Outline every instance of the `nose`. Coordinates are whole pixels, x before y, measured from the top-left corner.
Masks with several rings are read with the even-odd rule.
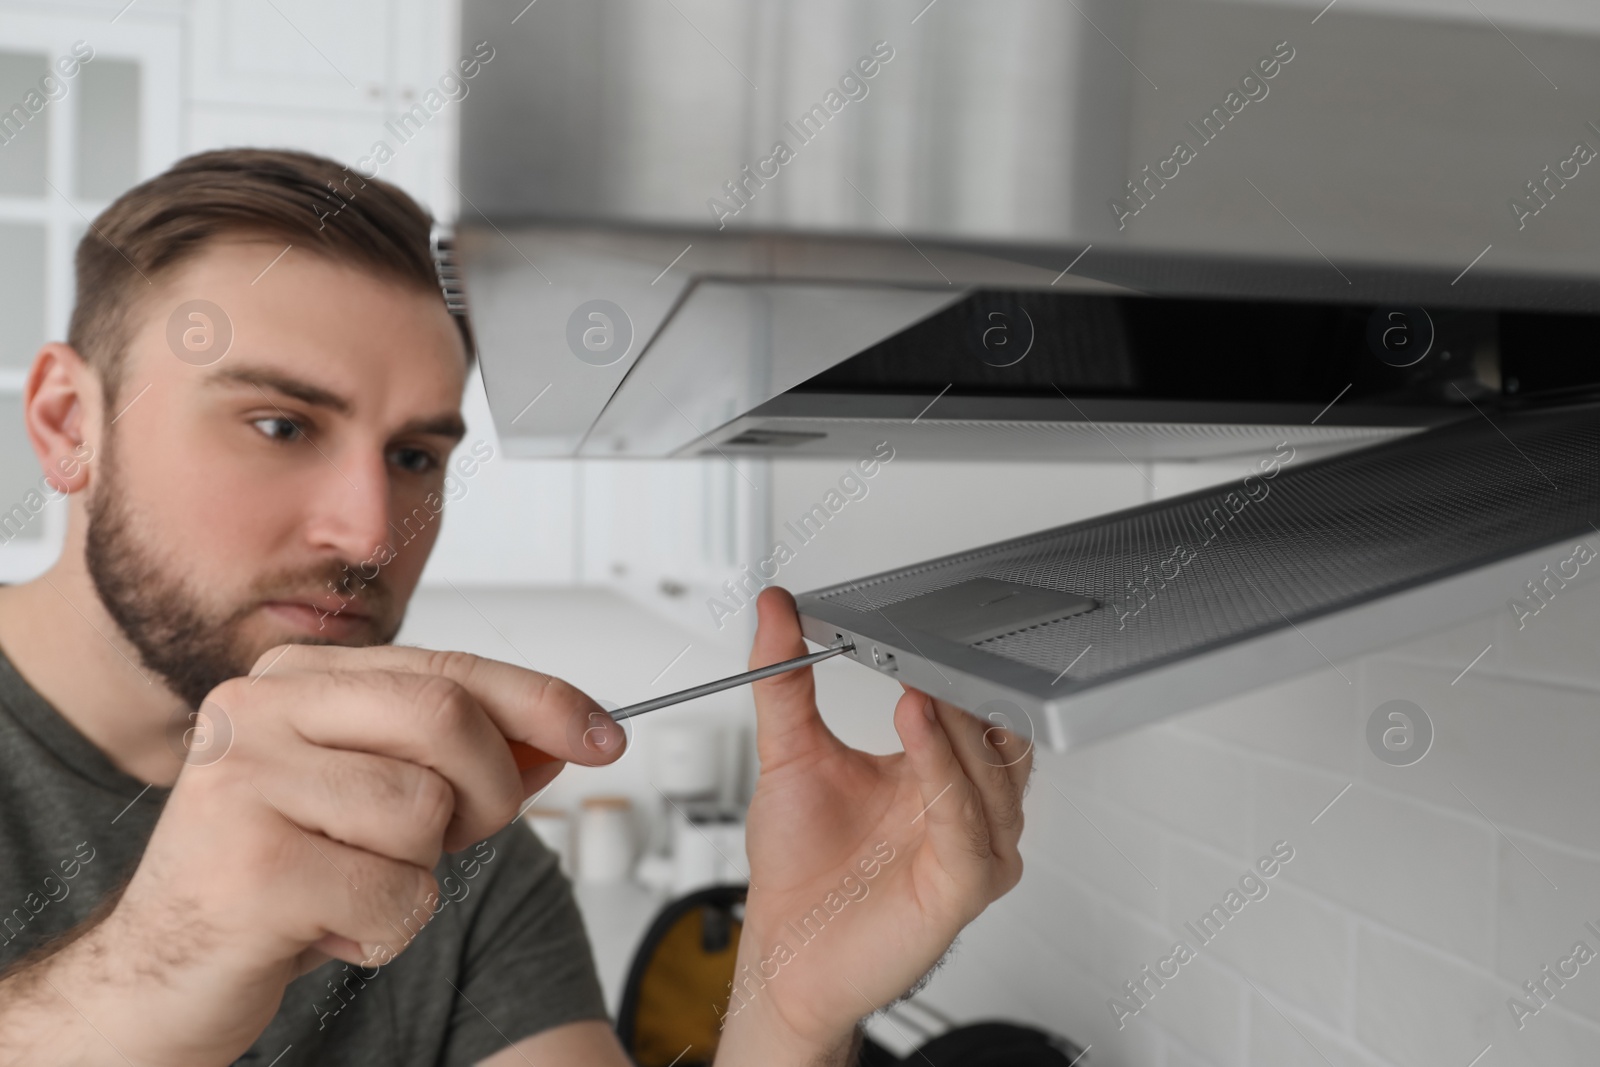
[[[324,468],[309,491],[307,537],[312,547],[351,562],[367,561],[379,546],[389,541],[391,490],[388,466],[381,449],[352,449],[326,454]]]

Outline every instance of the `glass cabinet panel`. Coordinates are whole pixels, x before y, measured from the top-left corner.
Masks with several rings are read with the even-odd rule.
[[[0,196],[43,196],[46,191],[46,168],[48,152],[47,97],[41,83],[49,71],[48,60],[44,54],[0,51]]]
[[[77,196],[89,200],[111,200],[137,182],[140,138],[140,68],[137,62],[107,58],[99,58],[82,67],[78,80],[78,122],[76,132],[77,164]]]
[[[29,223],[0,223],[0,368],[22,368],[28,366],[45,337],[46,280],[45,263],[46,235],[44,225]],[[10,149],[0,145],[0,158]]]

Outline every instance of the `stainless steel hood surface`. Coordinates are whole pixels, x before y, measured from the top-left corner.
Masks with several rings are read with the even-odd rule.
[[[1529,3],[1442,15],[1427,3],[1311,5],[1157,0],[998,0],[980,5],[908,2],[544,0],[508,26],[507,4],[467,0],[463,35],[509,41],[462,108],[462,243],[493,413],[509,452],[524,455],[694,455],[751,431],[816,433],[754,412],[795,386],[973,293],[991,289],[1182,294],[1600,312],[1600,197],[1576,143],[1600,144],[1587,103],[1600,96],[1600,11]],[[919,428],[929,456],[961,455],[970,442],[995,441],[992,458],[1081,457],[1071,412],[1025,417],[990,409]],[[1181,439],[1259,445],[1256,417],[1148,420],[1101,413],[1168,457]],[[612,363],[584,362],[569,343],[574,312],[599,299],[621,310],[630,342]],[[1038,422],[1067,431],[1029,436],[985,433]],[[1225,366],[1226,348],[1200,337],[1197,356]],[[1388,430],[1415,429],[1427,420],[1391,411]],[[1342,408],[1329,415],[1337,436],[1382,439],[1341,424]],[[1299,444],[1339,447],[1308,432]],[[1317,404],[1287,421],[1308,424]]]
[[[1526,186],[1571,157],[1574,141],[1595,142],[1593,102],[1600,92],[1600,9],[1534,0],[1444,7],[1421,0],[1325,4],[1173,0],[994,0],[981,4],[831,0],[686,0],[678,5],[629,0],[543,0],[506,30],[508,3],[468,2],[463,37],[511,35],[507,49],[464,105],[463,188],[472,206],[498,222],[533,219],[737,233],[786,232],[1077,249],[1096,246],[1296,257],[1323,264],[1333,284],[1344,284],[1326,260],[1462,268],[1490,242],[1497,244],[1482,266],[1591,275],[1600,198],[1582,194],[1587,169],[1544,192],[1548,207],[1519,226],[1510,199],[1541,205]],[[727,219],[708,206],[742,181],[749,204]],[[795,158],[764,179],[756,166],[782,140]],[[944,285],[939,257],[930,251],[915,280]],[[1185,141],[1195,156],[1177,172],[1158,166]],[[1134,205],[1149,202],[1119,226],[1113,201]],[[820,133],[800,121],[825,101]],[[875,61],[871,78],[855,73],[863,58]]]

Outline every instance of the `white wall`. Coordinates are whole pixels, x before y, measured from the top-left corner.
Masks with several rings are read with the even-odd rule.
[[[1379,655],[1330,669],[1220,703],[1066,756],[1040,752],[1027,804],[1024,882],[971,926],[922,998],[960,1020],[999,1016],[1036,1022],[1093,1047],[1089,1060],[1100,1067],[1466,1066],[1490,1044],[1483,1066],[1600,1062],[1600,963],[1585,968],[1519,1034],[1505,1002],[1522,982],[1569,953],[1579,937],[1600,952],[1581,922],[1600,919],[1600,718],[1593,713],[1600,687],[1593,646],[1600,624],[1600,590],[1592,585],[1565,590],[1521,631],[1507,606]],[[1136,502],[1149,494],[1170,495],[1228,476],[1226,468],[1179,465],[1011,468],[903,463],[886,466],[865,500],[849,505],[785,574],[829,581]],[[1106,1001],[1183,936],[1182,922],[1196,919],[1279,839],[1296,849],[1264,899],[1250,903],[1121,1030]],[[887,716],[899,687],[855,665],[833,661],[818,668],[820,696],[836,729],[871,748],[892,745]],[[1390,768],[1367,750],[1363,728],[1372,709],[1395,697],[1413,700],[1430,715],[1437,733],[1432,751],[1411,768]],[[780,521],[833,477],[828,464],[778,464]]]

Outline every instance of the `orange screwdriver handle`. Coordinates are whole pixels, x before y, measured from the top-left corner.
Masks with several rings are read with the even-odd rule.
[[[541,750],[520,741],[510,740],[508,744],[519,771],[526,770],[553,762],[557,762],[557,758]]]

